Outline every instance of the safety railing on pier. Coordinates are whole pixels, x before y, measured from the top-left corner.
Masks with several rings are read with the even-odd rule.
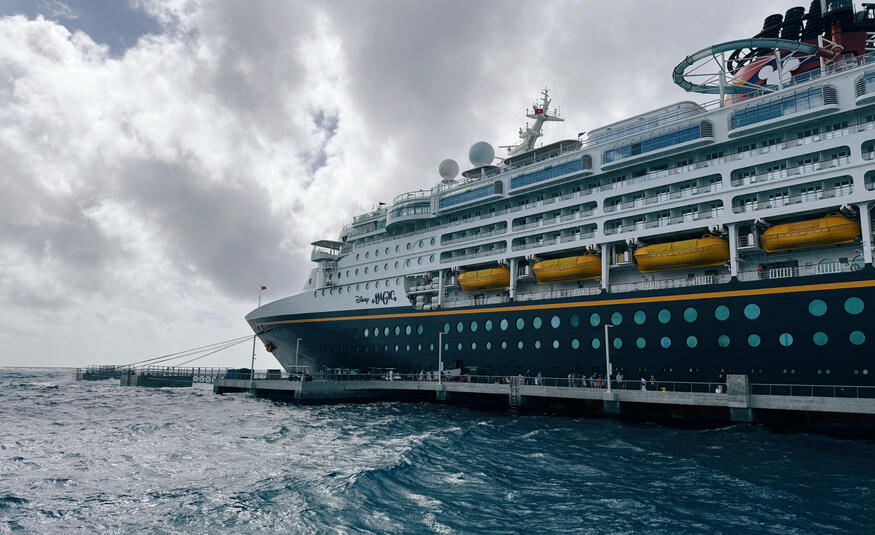
[[[829,397],[854,398],[875,398],[875,386],[822,385],[786,384],[750,384],[751,394],[755,395],[788,396]]]

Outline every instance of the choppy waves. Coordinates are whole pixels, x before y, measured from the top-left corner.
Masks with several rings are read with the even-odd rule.
[[[323,533],[795,533],[869,533],[875,523],[875,447],[871,443],[839,440],[817,435],[780,435],[750,425],[696,431],[605,420],[482,412],[455,407],[395,403],[305,406],[285,405],[238,395],[214,396],[208,388],[162,389],[119,388],[114,381],[76,383],[68,370],[0,370],[0,533],[128,533],[136,531],[165,533],[248,532]]]

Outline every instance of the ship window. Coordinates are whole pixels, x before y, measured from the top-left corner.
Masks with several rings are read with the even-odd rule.
[[[753,320],[757,319],[760,314],[760,309],[758,305],[754,304],[748,304],[744,309],[744,314],[748,319]]]
[[[395,326],[394,331],[395,336],[399,336],[401,331],[400,326]]]
[[[862,345],[865,341],[865,334],[859,330],[855,330],[850,333],[849,338],[850,342],[855,345]]]
[[[405,348],[406,352],[410,352],[411,348],[411,347],[408,343]]]
[[[430,240],[430,245],[434,246],[435,244],[435,239],[433,236]]]
[[[369,258],[370,254],[370,252],[366,252],[365,257],[366,259]]]
[[[359,291],[361,286],[361,285],[357,283],[356,286],[356,291]]]
[[[558,328],[560,325],[560,318],[556,315],[554,315],[551,319],[551,326],[554,328]]]
[[[500,322],[500,328],[502,331],[506,331],[508,329],[509,323],[507,319],[502,319]]]
[[[600,316],[598,313],[592,313],[589,320],[592,326],[595,327],[599,325],[601,321]]]
[[[363,332],[364,337],[367,338],[369,337],[369,332],[370,334],[369,328],[365,328]]]
[[[443,332],[446,334],[450,332],[450,323],[446,322],[445,322],[443,326]]]
[[[572,349],[576,350],[579,349],[580,343],[578,339],[576,338],[575,338],[571,340],[571,345]]]
[[[423,332],[423,328],[422,324],[418,324],[420,325],[417,325],[417,334],[421,335]]]
[[[394,266],[396,269],[399,268],[399,262],[397,261],[395,261]]]
[[[365,274],[369,273],[369,268],[367,267],[364,268],[364,272]]]
[[[522,330],[525,326],[525,320],[522,318],[518,318],[516,321],[516,327],[518,330]]]
[[[666,349],[670,347],[671,345],[671,339],[668,337],[662,337],[660,341],[660,343],[661,347]]]
[[[600,346],[601,343],[599,338],[593,338],[591,342],[591,345],[593,349],[597,350],[601,347]]]
[[[827,344],[828,340],[828,335],[823,332],[816,332],[813,336],[813,341],[817,346],[823,346]]]
[[[616,349],[620,349],[622,346],[622,342],[621,338],[617,337],[613,339],[613,347]]]
[[[432,264],[435,260],[435,256],[433,253],[429,258],[429,262],[432,262]]]
[[[633,319],[636,324],[641,325],[645,323],[646,321],[646,314],[644,311],[640,310],[635,312]]]
[[[846,300],[844,304],[844,308],[849,314],[856,315],[862,312],[864,308],[864,302],[860,298],[856,297],[851,297]]]
[[[409,250],[411,249],[412,245],[409,241],[406,245],[406,249]]]
[[[384,267],[383,265],[384,270],[388,270],[388,263],[384,263]]]
[[[491,350],[492,346],[492,343],[488,341],[485,344],[486,351],[487,350]]]
[[[725,348],[729,346],[730,344],[730,340],[729,336],[724,334],[719,336],[717,341],[719,346]]]
[[[554,349],[558,349],[560,344],[559,341],[554,339],[552,344]]]
[[[379,265],[374,265],[374,272],[379,272]]]
[[[644,349],[646,346],[646,339],[642,337],[638,337],[636,340],[636,347],[640,349]]]
[[[464,329],[464,325],[463,322],[459,321],[458,323],[457,321],[456,329],[458,333],[462,333]]]
[[[450,344],[446,343],[444,345],[444,351],[448,351],[449,347],[449,345]]]
[[[478,329],[478,325],[477,321],[472,321],[470,325],[470,328],[471,332],[476,332]]]
[[[695,348],[697,345],[697,339],[696,337],[691,335],[687,337],[686,342],[687,346],[690,348]]]
[[[429,349],[430,351],[434,351],[434,345],[433,343],[429,345]]]
[[[537,316],[532,320],[532,324],[535,329],[539,329],[542,325],[542,321],[540,317],[538,316]]]
[[[779,342],[782,346],[787,347],[789,347],[793,342],[793,338],[791,334],[789,333],[782,333],[779,337]]]
[[[400,246],[398,245],[395,246],[395,251],[396,253],[399,252],[400,248]]]
[[[759,335],[755,334],[752,334],[748,336],[748,344],[752,347],[758,347],[760,344],[761,340]]]
[[[472,351],[476,350],[477,346],[477,344],[476,342],[472,342],[471,345],[471,349]]]
[[[417,260],[418,265],[421,265],[423,260],[423,257],[419,257]]]
[[[622,323],[623,319],[622,313],[618,312],[614,312],[611,316],[611,322],[614,326],[618,326]]]
[[[517,345],[519,350],[522,350],[524,346],[524,342],[519,340]]]
[[[389,345],[387,344],[385,345],[384,346],[384,352],[389,352]]]
[[[462,342],[458,342],[457,346],[457,350],[460,351],[462,351],[463,346]]]
[[[491,331],[493,327],[493,323],[492,320],[488,320],[484,323],[484,327],[487,332]]]
[[[714,313],[716,318],[720,321],[724,321],[729,318],[730,314],[729,308],[723,305],[719,305],[721,306],[716,307]]]
[[[536,340],[534,343],[534,347],[539,350],[541,348],[541,344],[540,340]]]
[[[822,316],[826,313],[827,309],[827,305],[824,301],[819,299],[815,299],[810,302],[808,308],[811,315],[818,317]]]
[[[358,261],[360,258],[360,253],[358,254],[356,254],[356,260]]]
[[[569,318],[569,323],[571,327],[575,328],[579,327],[580,323],[580,319],[578,315],[574,314],[572,314]]]
[[[502,341],[501,346],[502,350],[506,350],[507,348],[507,343],[506,341]]]
[[[375,284],[375,288],[380,288],[381,286],[381,281],[376,281]]]
[[[422,346],[423,348],[422,344],[418,344],[417,347],[417,351],[421,352],[422,350]]]
[[[405,334],[407,335],[411,335],[412,331],[412,326],[408,324],[405,328]]]
[[[662,324],[666,324],[670,321],[671,317],[671,314],[669,310],[665,309],[661,309],[658,314],[658,319]]]
[[[406,259],[405,264],[406,267],[409,267],[411,263],[411,259],[407,258],[409,259]]]
[[[375,257],[378,257],[380,255],[380,251],[381,250],[377,249],[374,251]]]
[[[696,321],[697,317],[697,311],[694,307],[689,307],[685,309],[683,316],[685,320],[690,323]]]

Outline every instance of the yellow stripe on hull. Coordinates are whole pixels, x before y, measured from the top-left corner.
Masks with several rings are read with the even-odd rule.
[[[729,257],[729,244],[726,239],[707,235],[699,239],[687,240],[650,245],[637,249],[634,254],[640,272],[644,273],[701,267],[716,266],[725,264]]]
[[[460,287],[463,292],[468,292],[500,289],[509,287],[510,281],[510,270],[506,267],[502,267],[471,271],[462,273],[458,276],[458,280]]]
[[[861,236],[861,228],[859,223],[850,220],[842,214],[834,213],[818,219],[776,225],[768,229],[762,234],[760,239],[762,247],[766,252],[774,252],[794,249],[814,247],[851,242]]]
[[[601,277],[601,257],[588,253],[587,255],[568,257],[537,262],[533,266],[533,271],[539,284],[568,281],[595,279]]]

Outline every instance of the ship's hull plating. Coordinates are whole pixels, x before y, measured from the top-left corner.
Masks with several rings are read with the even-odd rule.
[[[750,374],[751,382],[847,385],[872,385],[875,372],[875,331],[872,327],[875,316],[875,269],[868,267],[862,271],[791,279],[777,279],[685,288],[590,296],[532,302],[520,302],[423,312],[408,306],[327,313],[260,316],[256,309],[248,319],[263,341],[276,345],[275,355],[288,370],[294,364],[296,341],[300,338],[299,364],[309,366],[312,374],[324,368],[393,368],[402,373],[437,369],[438,333],[445,330],[443,358],[446,368],[459,361],[497,375],[541,372],[546,376],[564,377],[569,373],[605,373],[605,323],[610,323],[610,355],[614,370],[623,369],[627,378],[655,375],[661,381],[713,381],[728,373]]]

